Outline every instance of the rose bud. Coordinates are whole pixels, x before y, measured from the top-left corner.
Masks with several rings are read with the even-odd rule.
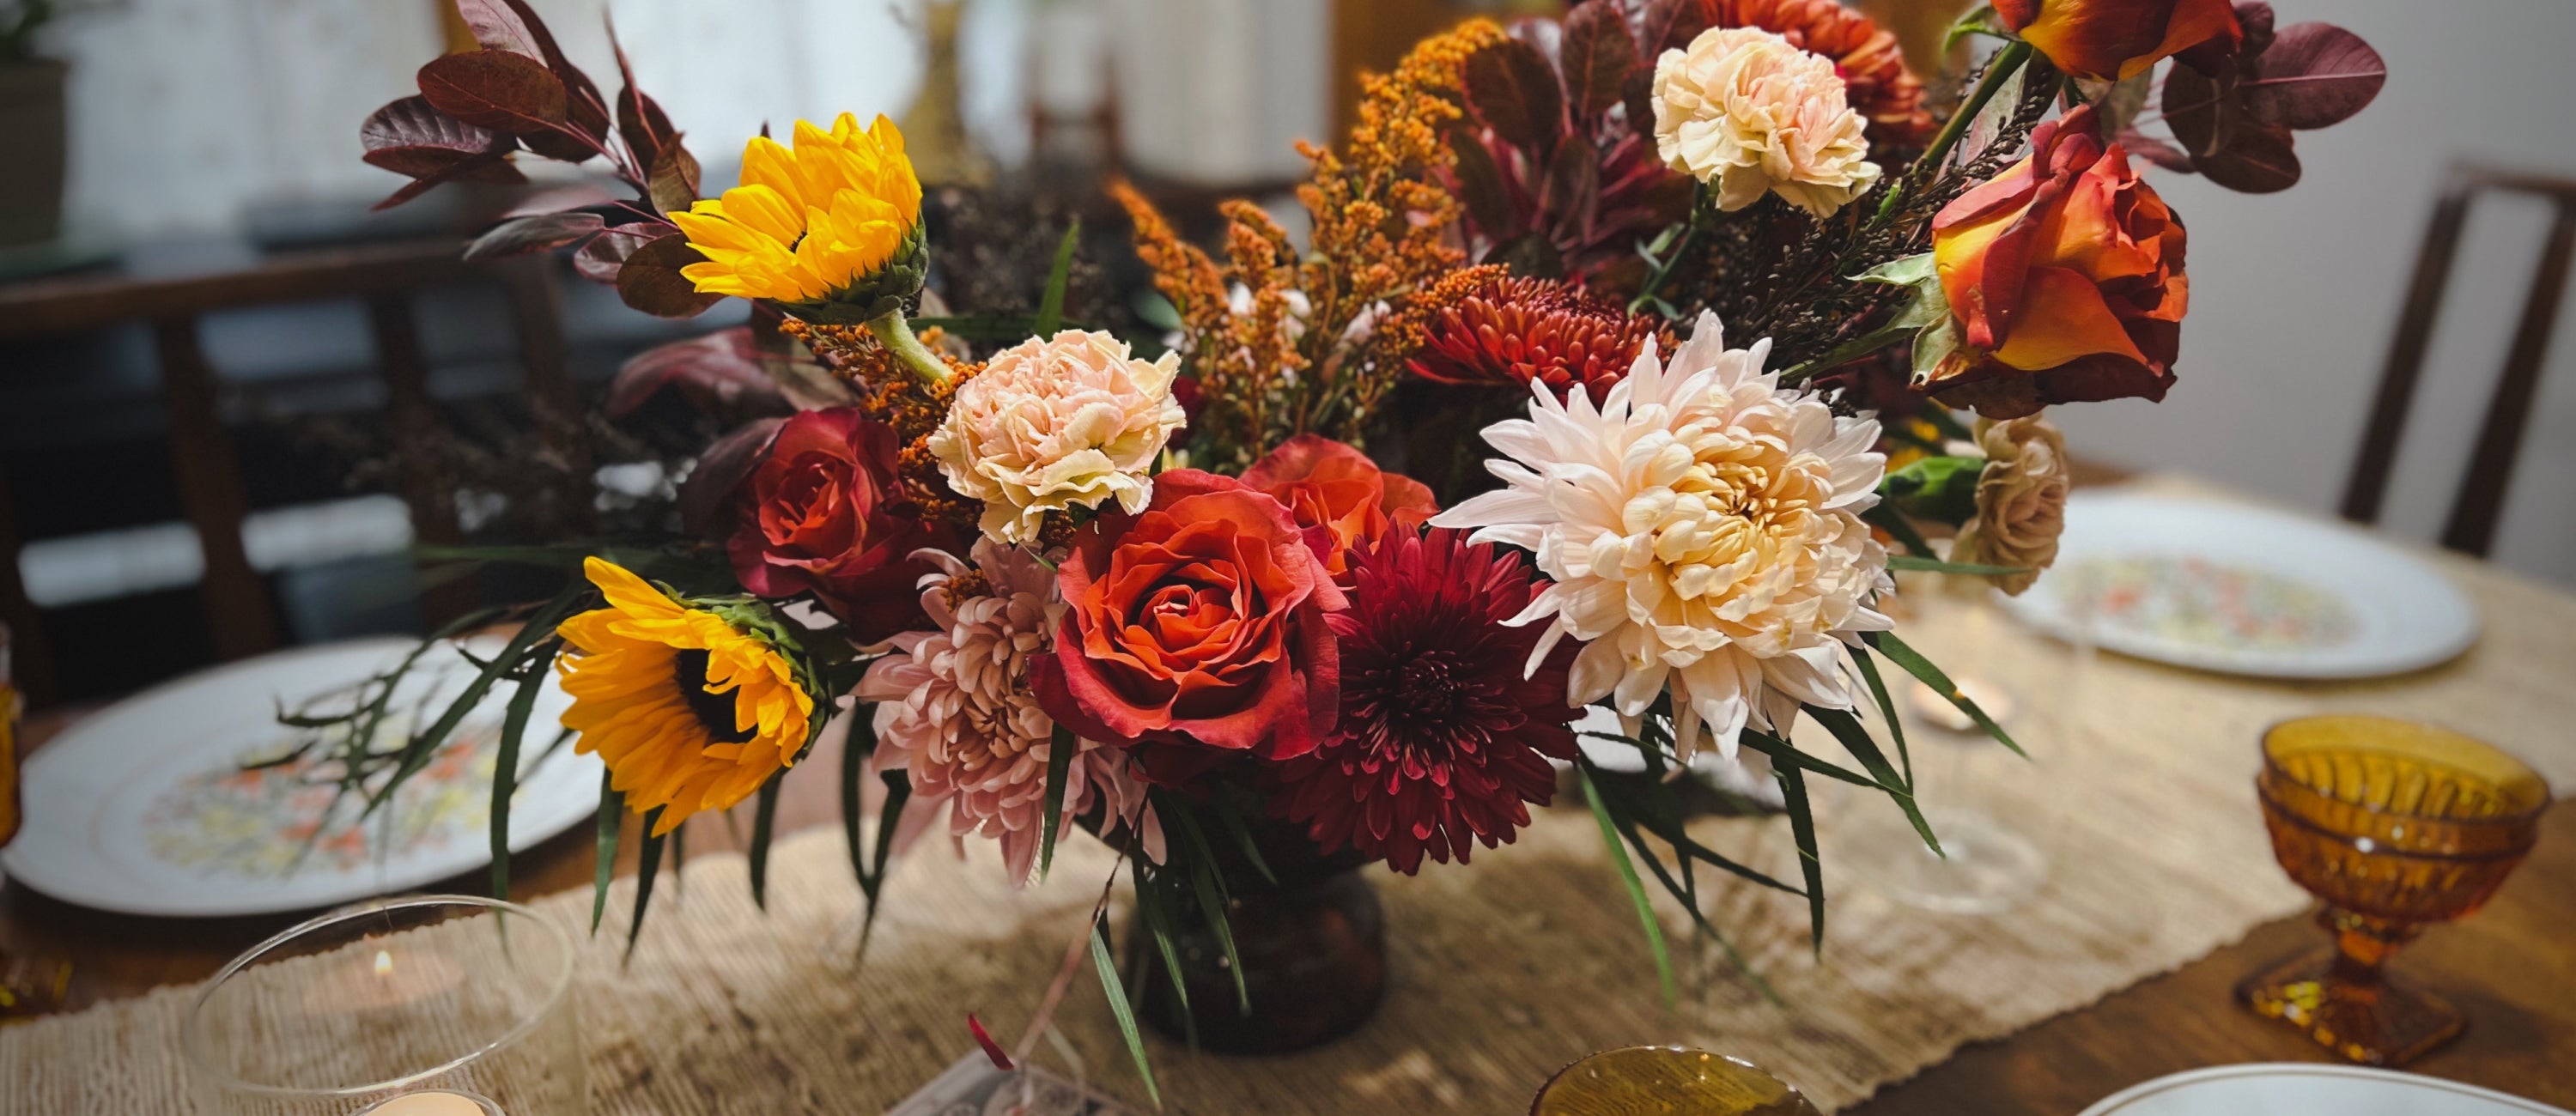
[[[2004,24],[2063,71],[2074,76],[2103,81],[2121,80],[2145,71],[2160,60],[2214,41],[2231,52],[2242,32],[2230,0],[1995,0],[1993,7]]]

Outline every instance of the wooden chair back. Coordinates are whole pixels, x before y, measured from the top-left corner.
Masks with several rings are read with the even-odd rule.
[[[2483,558],[2491,550],[2545,358],[2576,254],[2576,180],[2465,166],[2454,168],[2427,228],[2375,400],[2340,506],[2344,518],[2366,524],[2378,521],[2396,454],[2472,200],[2488,191],[2537,195],[2555,202],[2554,215],[2499,378],[2441,536],[2443,546]]]

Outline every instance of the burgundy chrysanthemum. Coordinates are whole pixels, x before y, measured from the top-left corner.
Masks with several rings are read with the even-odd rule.
[[[1427,340],[1407,363],[1414,375],[1441,382],[1524,386],[1536,378],[1561,395],[1574,385],[1583,384],[1598,402],[1628,369],[1645,339],[1655,333],[1656,324],[1554,280],[1510,276],[1488,282],[1438,312],[1428,326]]]
[[[1516,555],[1487,544],[1469,545],[1465,531],[1434,529],[1425,537],[1394,533],[1356,556],[1357,589],[1350,608],[1327,616],[1341,652],[1341,713],[1334,732],[1315,751],[1280,764],[1276,813],[1308,826],[1309,836],[1327,853],[1348,846],[1410,875],[1425,858],[1465,863],[1476,840],[1490,848],[1510,841],[1530,819],[1527,804],[1547,804],[1556,779],[1545,757],[1574,758],[1576,740],[1567,725],[1578,713],[1563,703],[1574,646],[1563,644],[1524,678],[1539,628],[1503,626],[1542,588]]]

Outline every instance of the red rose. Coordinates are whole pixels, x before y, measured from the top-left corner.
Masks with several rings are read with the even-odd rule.
[[[2125,79],[2150,69],[2156,61],[2208,44],[2232,52],[2243,32],[2230,0],[1996,0],[1993,7],[2004,24],[2066,73],[2107,82]]]
[[[1346,604],[1285,505],[1239,481],[1193,469],[1157,475],[1151,502],[1141,515],[1107,512],[1075,536],[1058,572],[1067,607],[1053,652],[1032,656],[1034,690],[1049,716],[1089,738],[1137,748],[1150,776],[1168,783],[1188,778],[1231,753],[1278,760],[1311,751],[1333,723],[1338,703],[1338,651],[1323,615]]]
[[[1241,478],[1245,485],[1268,494],[1287,507],[1298,526],[1320,531],[1321,537],[1310,536],[1330,575],[1345,589],[1350,585],[1351,551],[1379,541],[1393,527],[1412,532],[1440,510],[1428,487],[1404,475],[1386,473],[1353,446],[1317,435],[1303,434],[1284,443],[1247,470]]]
[[[873,641],[917,625],[923,616],[915,583],[930,567],[910,557],[915,550],[944,543],[946,533],[926,525],[904,493],[897,472],[898,437],[854,407],[802,412],[782,422],[759,465],[737,488],[737,525],[726,546],[738,580],[752,594],[778,599],[810,590],[827,610],[848,625],[855,640]]]

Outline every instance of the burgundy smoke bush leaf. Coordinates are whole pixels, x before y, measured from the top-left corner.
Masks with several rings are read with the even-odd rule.
[[[1587,119],[1600,115],[1621,102],[1623,87],[1638,58],[1623,17],[1612,5],[1597,3],[1577,7],[1565,17],[1558,63],[1564,87],[1575,117]]]
[[[594,136],[605,135],[606,115],[595,85],[563,52],[540,16],[523,0],[456,0],[457,9],[479,44],[488,49],[508,51],[539,60],[561,80],[571,97],[570,120]]]
[[[652,165],[648,180],[650,199],[655,208],[664,212],[685,211],[699,198],[700,168],[693,156],[682,146],[672,143],[663,150],[659,159]]]
[[[546,59],[531,23],[510,6],[494,0],[456,0],[456,10],[477,43],[486,49],[510,51],[542,62]]]
[[[509,136],[463,122],[438,110],[425,97],[415,96],[394,101],[380,108],[361,125],[361,141],[367,153],[362,157],[370,164],[416,176],[438,172],[465,158],[507,152],[515,145]]]
[[[661,317],[680,318],[693,317],[721,300],[724,296],[696,291],[694,283],[680,273],[684,266],[704,261],[704,256],[679,236],[666,235],[635,248],[625,259],[615,281],[622,300],[632,308]]]
[[[612,418],[625,418],[665,386],[680,392],[702,411],[720,415],[751,413],[787,414],[793,411],[775,381],[763,370],[762,358],[753,341],[751,327],[747,325],[653,348],[626,361],[611,384],[604,411]]]
[[[505,221],[482,234],[466,248],[464,259],[479,259],[512,256],[550,249],[574,242],[601,230],[604,222],[597,214],[573,211],[522,216]]]
[[[2234,97],[2236,75],[2230,70],[2214,78],[2187,67],[2175,67],[2167,74],[2163,104],[2166,123],[2182,146],[2195,157],[2211,155],[2227,145],[2240,127],[2243,110]]]
[[[615,285],[627,259],[647,243],[677,234],[677,229],[669,224],[648,221],[616,226],[602,231],[585,244],[574,256],[574,269],[586,278],[605,284]]]
[[[704,537],[720,538],[733,531],[733,492],[764,460],[783,418],[764,418],[745,424],[711,444],[677,491],[677,504],[685,531]]]
[[[2251,58],[2265,53],[2273,43],[2275,35],[2275,14],[2271,5],[2263,0],[2245,0],[2234,7],[2241,28],[2241,41],[2236,52],[2239,58]]]
[[[526,178],[502,153],[489,153],[465,157],[436,172],[420,176],[373,206],[372,210],[384,210],[404,203],[439,185],[452,181],[474,181],[510,185],[523,184]]]
[[[1511,205],[1500,167],[1492,154],[1471,129],[1456,128],[1449,131],[1448,142],[1455,156],[1453,172],[1458,181],[1456,191],[1471,217],[1481,227],[1489,229],[1506,227],[1512,217]]]
[[[2264,193],[2281,191],[2295,184],[2301,176],[2301,166],[2294,152],[2291,132],[2288,128],[2250,124],[2237,130],[2224,148],[2211,155],[2194,155],[2193,166],[2213,183],[2244,193]]]
[[[1652,144],[1655,130],[1654,101],[1652,94],[1653,70],[1651,65],[1642,65],[1632,71],[1624,81],[1622,94],[1626,121],[1632,134],[1642,140]]]
[[[565,84],[540,62],[512,52],[487,49],[442,56],[421,67],[417,80],[423,96],[439,110],[468,124],[515,133],[544,132],[568,120]]]
[[[1569,225],[1583,235],[1589,236],[1597,212],[1600,195],[1600,160],[1587,142],[1569,142],[1560,146],[1549,165],[1540,203],[1541,210],[1558,216],[1560,224]]]
[[[1541,59],[1552,71],[1558,64],[1562,46],[1563,26],[1555,20],[1543,19],[1523,19],[1511,22],[1507,29],[1507,35],[1532,47]]]
[[[665,113],[652,98],[641,90],[636,83],[630,62],[617,37],[612,22],[608,28],[608,35],[618,67],[622,88],[617,100],[617,116],[619,133],[639,164],[648,168],[658,165],[665,148],[676,144],[677,135]]]
[[[1551,153],[1565,129],[1562,99],[1557,77],[1537,49],[1517,39],[1506,39],[1470,55],[1466,66],[1465,83],[1469,101],[1480,119],[1508,144],[1537,150],[1543,158]]]
[[[1683,49],[1709,26],[1699,0],[1649,0],[1644,5],[1634,7],[1631,17],[1631,32],[1639,51],[1639,62],[1650,70],[1664,50]]]
[[[2386,65],[2380,55],[2356,34],[2330,23],[2306,22],[2281,29],[2268,50],[2251,59],[2247,75],[2239,82],[2240,98],[2251,115],[2267,123],[2302,130],[2321,129],[2347,119],[2369,104],[2386,82]]]

